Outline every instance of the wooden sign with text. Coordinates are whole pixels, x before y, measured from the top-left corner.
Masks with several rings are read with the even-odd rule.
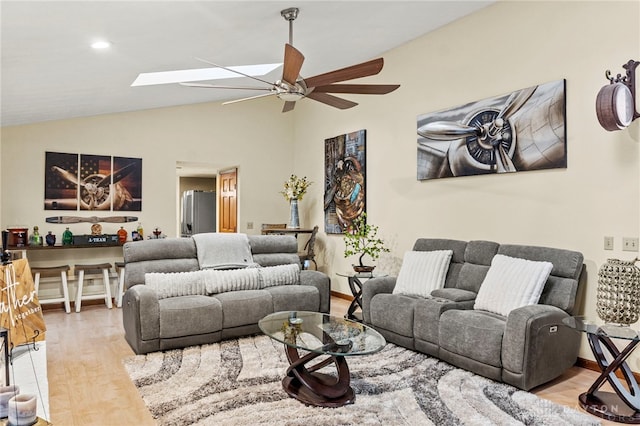
[[[26,343],[44,340],[46,328],[40,304],[34,286],[33,278],[27,259],[18,259],[7,265],[0,266],[0,326],[8,329],[11,346],[16,346]]]

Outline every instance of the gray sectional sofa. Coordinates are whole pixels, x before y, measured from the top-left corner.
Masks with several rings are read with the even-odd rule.
[[[563,325],[562,320],[574,312],[577,292],[583,267],[583,255],[576,251],[521,245],[508,245],[487,241],[465,241],[442,239],[417,239],[413,251],[453,250],[443,288],[433,290],[430,297],[419,297],[393,293],[397,277],[379,277],[367,281],[363,289],[363,321],[378,331],[390,342],[437,357],[449,363],[489,378],[527,390],[556,378],[576,362],[581,335]],[[494,258],[498,254],[514,258],[551,262],[553,267],[537,304],[517,308],[504,315],[474,308],[475,300]],[[507,285],[519,286],[519,282],[512,282]]]
[[[123,248],[125,265],[125,293],[123,301],[123,320],[126,340],[137,354],[215,342],[225,339],[259,333],[258,321],[268,314],[278,311],[295,310],[317,311],[328,313],[330,309],[330,281],[327,275],[321,272],[309,270],[299,271],[299,285],[274,285],[270,283],[264,288],[220,292],[216,294],[189,294],[191,287],[174,297],[170,294],[161,296],[158,291],[145,284],[145,275],[155,273],[165,277],[179,277],[175,273],[186,276],[201,270],[197,244],[194,238],[159,239],[125,243]],[[297,240],[292,236],[278,235],[259,236],[247,235],[253,262],[264,267],[279,265],[299,264]],[[224,257],[226,250],[221,250]]]

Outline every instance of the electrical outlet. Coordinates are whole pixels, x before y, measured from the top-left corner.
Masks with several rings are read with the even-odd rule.
[[[610,236],[605,236],[604,239],[604,250],[613,250],[614,246],[614,237]]]
[[[252,222],[247,222],[247,228],[248,230],[252,230],[254,226],[254,223]]]
[[[625,237],[623,239],[623,251],[633,251],[637,252],[638,250],[639,239],[637,238]]]

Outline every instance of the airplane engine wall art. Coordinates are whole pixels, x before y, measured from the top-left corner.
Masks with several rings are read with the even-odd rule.
[[[142,175],[142,159],[138,158],[117,157],[68,153],[45,152],[45,210],[101,210],[124,211],[141,211]]]
[[[421,180],[474,175],[536,170],[567,167],[565,97],[566,83],[564,79],[515,91],[506,95],[489,98],[446,110],[418,115],[417,120],[417,179]]]

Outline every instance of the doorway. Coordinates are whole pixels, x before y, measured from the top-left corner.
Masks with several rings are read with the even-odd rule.
[[[202,232],[216,232],[217,212],[215,198],[217,183],[217,168],[211,164],[186,162],[176,162],[177,183],[176,206],[176,236],[189,236],[193,233]],[[214,194],[208,197],[193,197],[197,193]],[[198,224],[194,224],[194,215],[199,212]],[[203,225],[210,222],[210,225]],[[210,219],[205,219],[207,215]]]
[[[237,232],[237,169],[233,169],[224,171],[219,174],[219,185],[218,198],[220,209],[218,228],[219,232],[233,233]]]

